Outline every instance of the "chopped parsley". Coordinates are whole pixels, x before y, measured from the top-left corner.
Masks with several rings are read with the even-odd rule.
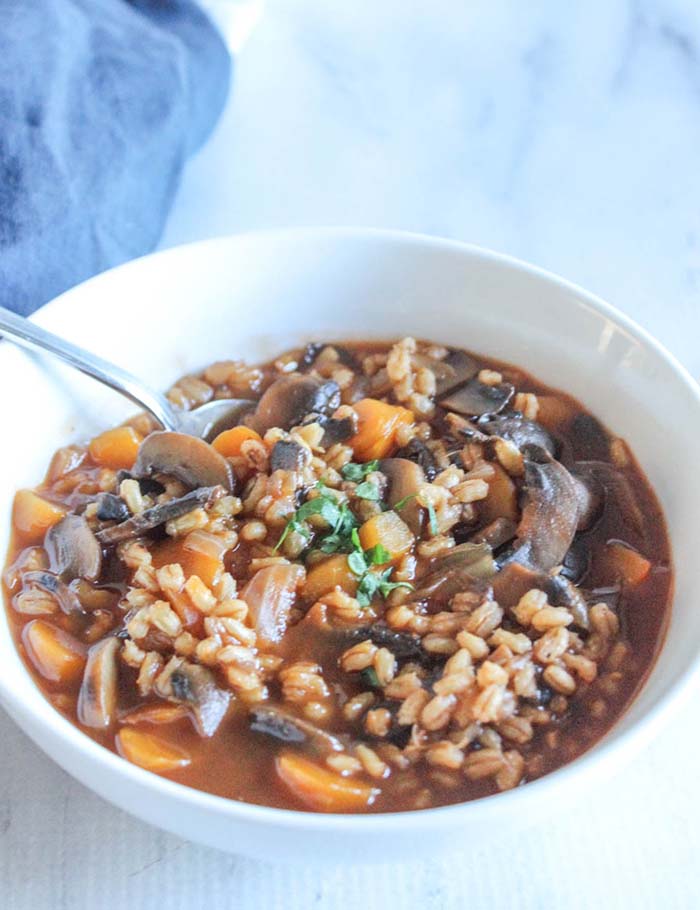
[[[361,464],[350,462],[342,467],[340,472],[344,480],[360,483],[366,479],[367,475],[377,470],[379,465],[378,459]]]
[[[363,685],[368,688],[375,689],[381,688],[377,674],[375,669],[370,666],[361,671],[360,675]]]
[[[358,524],[357,520],[346,503],[341,503],[330,493],[323,483],[319,481],[314,488],[319,493],[315,498],[309,499],[300,506],[288,522],[274,549],[278,551],[289,533],[296,531],[308,540],[312,534],[304,522],[313,515],[319,515],[332,530],[319,542],[319,549],[326,553],[340,552],[352,549],[350,533]]]
[[[312,534],[305,520],[318,514],[328,526],[328,530],[315,542],[315,548],[325,554],[346,553],[349,568],[358,579],[356,598],[361,607],[367,607],[378,593],[385,599],[394,590],[401,587],[412,590],[413,586],[407,582],[391,582],[393,567],[387,564],[391,561],[391,555],[381,543],[366,550],[362,547],[359,535],[359,522],[346,502],[339,502],[322,482],[318,482],[314,488],[317,494],[314,498],[305,500],[287,523],[275,547],[277,551],[291,532],[296,531],[309,541]],[[377,468],[377,462],[369,462],[363,465],[347,464],[342,471],[347,480],[360,480],[354,495],[373,501],[379,500],[379,492],[376,486],[363,478]],[[432,530],[435,513],[429,509]],[[406,497],[399,506],[412,497]]]
[[[361,607],[367,607],[378,592],[384,599],[396,588],[402,587],[412,590],[413,586],[406,582],[391,582],[390,577],[393,571],[392,565],[380,572],[374,571],[374,567],[385,565],[390,561],[391,555],[380,543],[367,550],[363,550],[356,530],[351,539],[355,548],[347,557],[348,565],[351,570],[359,579],[357,589],[356,597]]]
[[[379,488],[370,481],[364,481],[358,485],[354,491],[354,495],[359,498],[372,501],[378,501],[380,497]]]
[[[393,507],[394,511],[399,511],[405,507],[409,501],[413,500],[417,495],[417,493],[413,493],[404,497],[397,502]]]
[[[438,535],[439,531],[435,509],[432,503],[428,502],[427,505],[427,510],[428,514],[430,531],[432,536]]]

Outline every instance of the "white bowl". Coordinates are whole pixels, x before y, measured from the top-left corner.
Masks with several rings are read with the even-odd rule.
[[[603,742],[563,769],[517,790],[461,805],[410,813],[361,816],[329,816],[259,807],[215,797],[150,774],[102,748],[57,713],[39,692],[15,651],[4,612],[0,621],[0,699],[22,728],[67,771],[108,800],[147,821],[192,840],[258,858],[312,861],[388,861],[412,856],[418,843],[423,857],[483,841],[509,827],[543,818],[619,767],[650,739],[699,673],[700,626],[695,565],[700,551],[700,487],[695,481],[700,455],[700,395],[692,379],[653,339],[610,306],[561,279],[514,260],[462,244],[406,234],[361,230],[329,229],[265,233],[231,237],[175,249],[132,262],[73,289],[36,313],[37,322],[128,368],[163,388],[182,374],[221,358],[242,357],[255,362],[311,338],[393,338],[407,334],[464,347],[518,364],[542,380],[575,395],[603,421],[629,441],[662,502],[670,529],[676,573],[675,601],[666,643],[650,678],[629,710]],[[122,420],[134,408],[91,380],[3,343],[0,349],[0,374],[6,430],[0,493],[0,548],[6,552],[13,492],[41,480],[54,448]]]

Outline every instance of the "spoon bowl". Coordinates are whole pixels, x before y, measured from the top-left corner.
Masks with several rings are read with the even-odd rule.
[[[223,399],[206,403],[191,411],[178,410],[163,394],[155,391],[134,375],[98,356],[75,345],[5,308],[0,306],[0,332],[5,339],[27,349],[51,354],[76,369],[92,377],[122,394],[151,414],[164,429],[179,432],[209,440],[218,433],[235,425],[243,414],[252,407],[253,402],[241,399]]]

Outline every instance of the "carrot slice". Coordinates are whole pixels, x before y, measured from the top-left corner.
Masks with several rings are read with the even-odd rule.
[[[316,601],[324,595],[332,591],[338,586],[349,595],[354,596],[357,588],[357,578],[348,565],[346,554],[337,554],[326,559],[312,567],[308,572],[303,589],[303,596],[306,601],[312,603]]]
[[[244,426],[236,426],[219,434],[212,442],[212,446],[222,455],[226,457],[233,457],[241,455],[241,448],[244,442],[251,439],[261,442],[262,440],[259,434],[252,429]]]
[[[116,743],[119,754],[131,762],[147,770],[157,773],[165,773],[185,767],[191,763],[191,757],[189,753],[180,747],[167,742],[160,737],[131,727],[123,727],[116,736]]]
[[[117,470],[131,468],[136,460],[141,438],[131,426],[121,426],[104,432],[93,439],[89,446],[89,452],[92,459],[97,465]]]
[[[154,552],[154,562],[157,568],[174,563],[180,563],[186,578],[196,574],[209,588],[219,580],[224,568],[223,558],[225,549],[220,539],[205,531],[195,530],[184,538],[173,538],[160,542]]]
[[[606,564],[611,575],[616,579],[621,579],[626,586],[636,586],[645,580],[651,571],[651,562],[638,552],[622,542],[609,542],[606,547],[605,556]]]
[[[43,677],[52,682],[67,684],[76,681],[82,674],[86,661],[86,649],[82,643],[64,631],[43,620],[34,620],[26,624],[22,633],[22,640],[32,663]]]
[[[141,706],[130,711],[124,715],[121,719],[124,724],[135,725],[142,723],[155,724],[160,725],[173,723],[188,716],[187,708],[183,705],[179,704],[156,703]]]
[[[376,399],[366,398],[352,405],[358,416],[358,431],[347,443],[353,448],[355,460],[364,462],[387,457],[396,449],[396,434],[401,425],[408,425],[414,422],[414,417],[411,411],[403,407],[391,405]]]
[[[364,523],[359,530],[359,536],[363,549],[367,550],[377,545],[381,545],[390,555],[390,561],[395,561],[411,549],[414,542],[414,536],[408,527],[395,511],[388,511],[375,515]]]
[[[305,758],[287,751],[278,756],[275,763],[278,776],[299,800],[312,809],[327,812],[351,812],[363,809],[371,805],[380,793],[379,789],[351,778],[347,778],[320,766]]]
[[[66,514],[64,509],[45,500],[30,489],[22,489],[16,493],[13,506],[13,521],[16,529],[33,543],[41,542],[47,530],[63,518]]]

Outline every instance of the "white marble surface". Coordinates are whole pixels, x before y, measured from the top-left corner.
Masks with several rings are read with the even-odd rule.
[[[451,236],[513,253],[559,272],[608,298],[655,333],[696,375],[700,375],[700,166],[700,7],[692,0],[590,0],[586,3],[506,0],[354,0],[268,0],[267,12],[240,58],[234,92],[216,135],[189,166],[162,243],[167,245],[245,229],[297,224],[356,224],[396,227]],[[334,870],[321,876],[307,869],[274,868],[198,848],[139,823],[102,802],[58,770],[2,715],[0,721],[0,906],[9,910],[237,908],[364,908],[487,908],[689,908],[700,906],[700,796],[698,706],[692,702],[629,770],[564,815],[553,805],[550,824],[523,837],[505,832],[497,847],[475,844],[469,855],[432,864],[422,863],[420,842],[404,867]]]

